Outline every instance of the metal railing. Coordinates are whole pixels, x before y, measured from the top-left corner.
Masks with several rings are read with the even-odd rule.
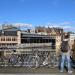
[[[0,57],[0,66],[4,67],[9,66],[15,67],[14,66],[16,67],[19,66],[32,68],[36,68],[40,67],[45,66],[52,68],[54,68],[58,66],[58,57],[56,56],[56,52],[54,51],[46,52],[48,51],[41,51],[41,52],[37,49],[33,49],[31,54],[20,54],[22,55],[15,54],[17,55],[13,54],[9,57],[11,58]]]

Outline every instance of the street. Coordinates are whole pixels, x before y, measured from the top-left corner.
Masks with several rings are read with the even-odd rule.
[[[63,75],[63,74],[0,74],[1,75]],[[64,75],[67,75],[65,73]]]
[[[62,73],[64,74],[0,74],[1,75],[75,75],[73,74],[68,74]]]
[[[0,68],[0,75],[61,75],[65,74],[64,75],[68,74],[66,70],[65,69],[63,74],[62,72],[61,74],[58,68],[53,68],[43,67],[32,69],[34,68],[30,69],[32,68],[22,67],[4,67]],[[70,75],[74,75],[75,71],[75,69],[73,69],[73,73]]]

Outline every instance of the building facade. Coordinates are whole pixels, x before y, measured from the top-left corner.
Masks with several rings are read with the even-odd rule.
[[[6,56],[7,54],[7,56],[13,53],[18,54],[24,54],[29,53],[34,49],[38,49],[41,53],[42,51],[45,52],[56,51],[54,52],[58,53],[60,49],[60,45],[62,40],[62,34],[61,36],[62,31],[63,30],[59,29],[58,30],[54,28],[53,27],[53,31],[52,28],[50,31],[49,27],[47,31],[47,29],[45,30],[46,29],[43,30],[42,28],[40,32],[42,31],[42,34],[39,34],[39,29],[38,32],[32,33],[28,32],[30,33],[23,31],[22,31],[18,28],[12,25],[5,25],[7,26],[4,25],[0,31],[0,55],[2,55]],[[44,32],[45,31],[45,34]]]
[[[21,32],[18,28],[11,25],[5,25],[7,26],[2,26],[2,29],[0,31],[0,55],[4,55],[5,56],[11,54],[12,52],[16,52],[17,51],[15,47],[21,43],[20,38],[21,40],[20,36],[21,38],[20,32]]]
[[[75,33],[70,33],[70,46],[72,50],[72,46],[74,43],[75,37]]]

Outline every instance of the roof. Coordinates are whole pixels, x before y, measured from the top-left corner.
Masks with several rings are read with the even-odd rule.
[[[6,26],[8,27],[3,27],[0,31],[0,37],[1,35],[8,36],[16,36],[17,35],[17,31],[21,30],[16,27],[12,26]]]

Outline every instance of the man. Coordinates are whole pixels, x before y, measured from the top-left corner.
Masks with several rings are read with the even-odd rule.
[[[69,36],[70,35],[66,34],[65,33],[64,38],[61,45],[61,59],[60,68],[60,72],[63,72],[64,70],[64,66],[67,61],[67,63],[68,73],[72,73],[71,68],[71,62],[70,58],[71,54],[70,56],[71,50],[69,44]],[[66,60],[66,61],[65,62],[65,60]]]

